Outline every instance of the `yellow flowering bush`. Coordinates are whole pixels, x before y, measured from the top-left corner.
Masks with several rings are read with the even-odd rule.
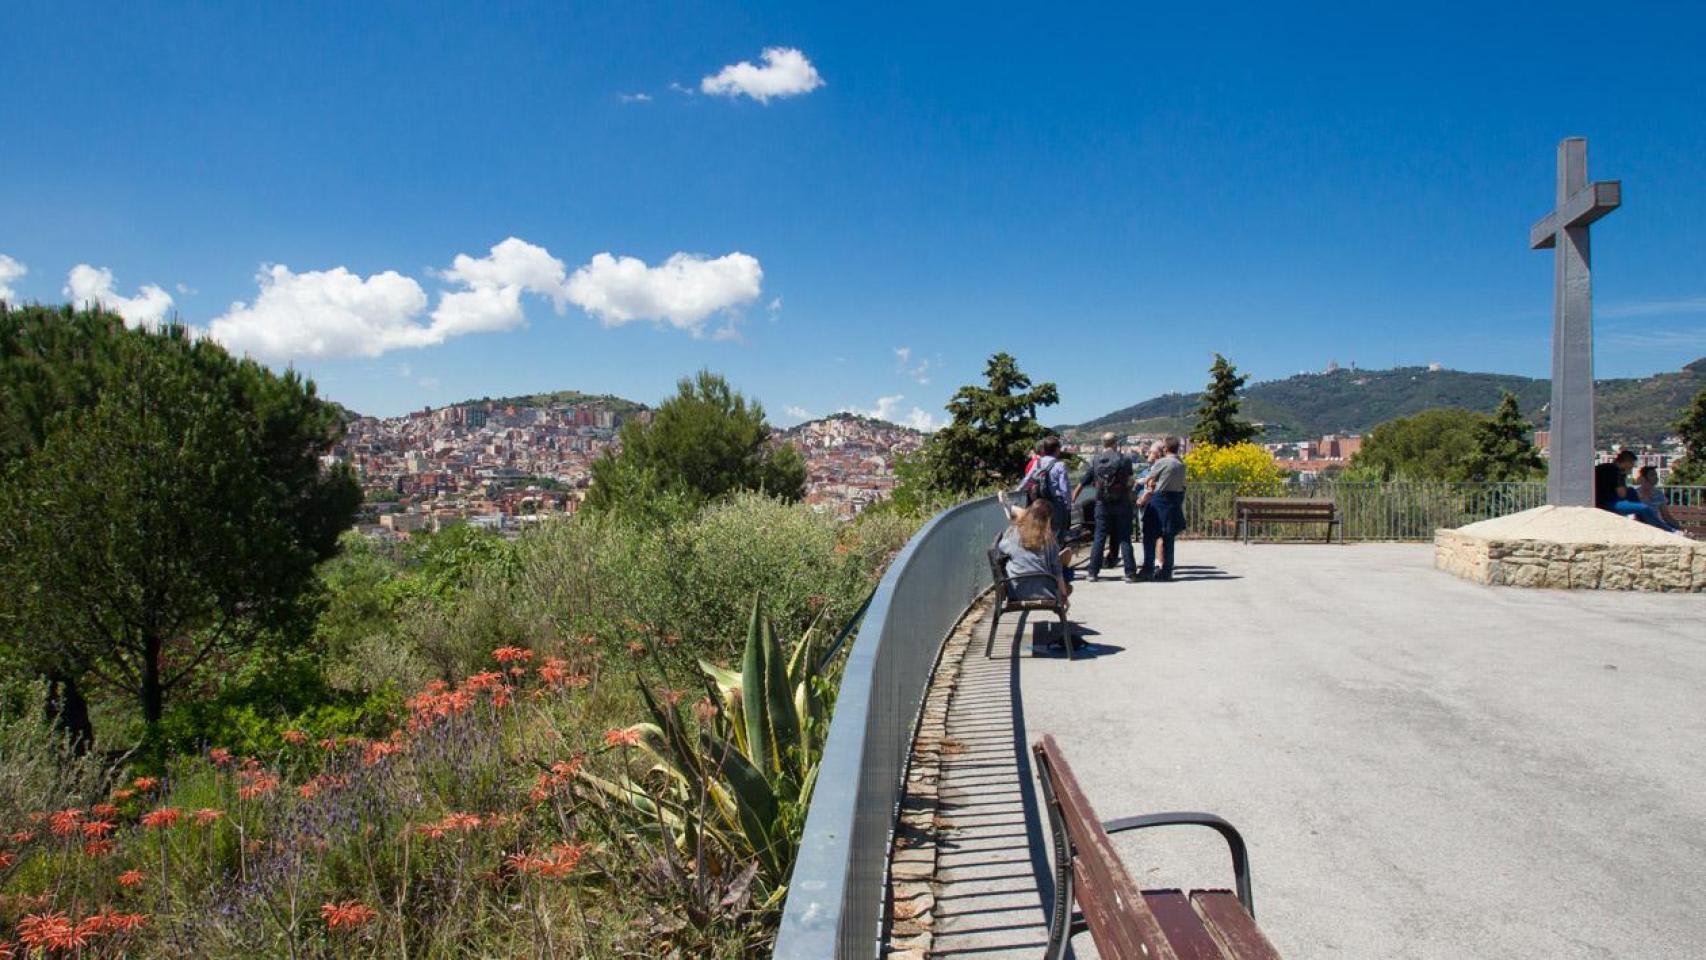
[[[1281,473],[1271,453],[1252,443],[1246,442],[1234,445],[1222,446],[1203,444],[1193,447],[1184,459],[1187,470],[1187,481],[1191,483],[1236,483],[1235,494],[1241,496],[1277,493],[1282,483]]]

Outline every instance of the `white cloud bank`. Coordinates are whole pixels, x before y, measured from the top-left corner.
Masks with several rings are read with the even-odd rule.
[[[656,320],[702,336],[705,321],[714,313],[732,311],[755,301],[762,292],[763,271],[757,258],[736,251],[713,260],[679,252],[654,268],[637,258],[600,253],[573,274],[566,285],[566,297],[610,327],[641,319]]]
[[[237,302],[209,325],[208,335],[235,352],[245,353],[267,362],[361,356],[374,357],[396,348],[424,346],[443,341],[415,319],[427,308],[428,296],[416,281],[390,270],[364,278],[340,266],[330,270],[296,273],[283,264],[263,267],[256,277],[260,290],[252,304]]]
[[[772,98],[782,98],[806,94],[825,85],[819,73],[801,51],[795,48],[771,47],[762,51],[763,67],[744,61],[723,67],[718,73],[701,78],[700,88],[703,93],[730,97],[746,96],[765,104]]]
[[[135,297],[125,297],[116,292],[114,275],[110,269],[94,267],[88,264],[77,264],[69,272],[63,294],[79,305],[96,303],[120,315],[128,326],[158,326],[163,320],[173,304],[173,297],[160,287],[150,284],[143,285]]]
[[[905,398],[903,394],[878,397],[875,407],[868,409],[853,407],[844,408],[844,412],[848,412],[871,418],[883,420],[926,432],[931,432],[941,428],[942,422],[914,404],[904,415],[901,411],[901,405]]]
[[[11,283],[26,275],[28,271],[26,266],[9,256],[0,253],[0,300],[9,303],[15,303],[19,300],[17,294]]]
[[[679,252],[655,268],[636,258],[600,253],[570,275],[564,263],[543,248],[511,236],[480,257],[460,254],[437,277],[454,287],[439,293],[436,305],[428,315],[429,295],[416,280],[388,270],[365,278],[343,267],[298,273],[283,265],[264,266],[257,276],[260,289],[252,303],[236,302],[210,325],[208,334],[230,348],[268,362],[378,356],[393,350],[433,346],[458,336],[514,330],[527,324],[523,295],[547,298],[560,315],[573,303],[608,327],[648,319],[700,335],[711,315],[733,311],[755,300],[762,291],[762,269],[756,258],[737,252],[713,260]]]

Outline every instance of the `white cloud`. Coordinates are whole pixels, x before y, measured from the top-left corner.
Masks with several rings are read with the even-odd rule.
[[[633,94],[624,93],[618,95],[620,101],[624,103],[642,103],[652,101],[653,97],[649,94],[643,92],[631,93]]]
[[[744,61],[723,67],[718,73],[704,77],[699,87],[704,93],[731,97],[745,95],[765,104],[773,97],[788,97],[804,94],[823,86],[824,82],[816,69],[800,50],[794,48],[772,47],[762,51],[763,67]]]
[[[902,346],[893,349],[897,362],[897,369],[920,384],[927,385],[931,382],[928,373],[931,363],[928,359],[921,360],[915,365],[911,364],[912,351],[910,347]]]
[[[928,432],[941,428],[942,422],[914,404],[905,413],[901,413],[901,405],[906,396],[897,394],[879,397],[874,408],[846,407],[844,411],[871,418],[878,419],[910,427],[917,430]]]
[[[284,265],[272,265],[256,274],[260,290],[252,305],[238,302],[210,324],[209,335],[234,351],[244,352],[266,362],[380,355],[394,348],[427,346],[445,338],[417,320],[427,306],[428,296],[416,281],[390,270],[364,278],[343,267],[297,274]]]
[[[512,236],[490,248],[486,256],[457,255],[448,269],[433,274],[448,285],[428,314],[429,295],[417,281],[390,270],[363,278],[344,267],[298,273],[283,265],[264,266],[256,277],[260,290],[252,303],[237,302],[211,324],[208,334],[231,348],[269,362],[378,356],[392,350],[433,346],[459,336],[513,330],[527,324],[523,298],[528,294],[548,298],[560,315],[573,302],[609,327],[647,318],[702,336],[709,316],[729,313],[731,321],[711,335],[720,339],[739,339],[732,312],[756,299],[762,291],[762,269],[756,258],[737,252],[713,260],[679,252],[655,268],[636,258],[600,253],[570,275],[563,262],[542,248]]]
[[[737,252],[713,259],[678,252],[654,268],[637,258],[600,253],[574,272],[566,284],[566,298],[611,327],[642,319],[656,320],[702,336],[705,320],[715,313],[732,311],[756,300],[762,291],[763,271],[757,258]]]
[[[784,412],[788,417],[803,421],[814,419],[813,413],[802,407],[797,405],[788,405],[784,407]]]
[[[173,298],[164,289],[152,284],[143,285],[136,296],[128,298],[116,293],[114,276],[111,270],[79,263],[70,270],[63,293],[77,305],[97,303],[122,317],[128,326],[158,326],[173,303]]]
[[[16,292],[10,284],[27,274],[28,270],[26,266],[9,256],[0,253],[0,301],[11,303],[17,302],[18,297]]]
[[[511,236],[493,247],[487,257],[474,258],[464,254],[457,255],[451,268],[439,275],[445,280],[461,284],[465,289],[442,294],[432,317],[432,330],[438,334],[437,342],[466,333],[502,331],[522,326],[526,319],[521,306],[521,295],[525,292],[550,297],[561,314],[566,301],[564,264],[544,249]]]

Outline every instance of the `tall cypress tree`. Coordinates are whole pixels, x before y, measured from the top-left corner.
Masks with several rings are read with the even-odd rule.
[[[1249,422],[1238,419],[1240,403],[1238,393],[1248,380],[1248,375],[1237,375],[1235,367],[1217,352],[1210,370],[1211,380],[1203,394],[1197,412],[1197,421],[1190,438],[1195,442],[1224,446],[1234,445],[1251,440],[1261,432],[1261,428]]]
[[[1528,480],[1543,470],[1544,464],[1531,439],[1532,425],[1522,417],[1515,395],[1506,390],[1497,409],[1491,417],[1477,423],[1474,430],[1474,448],[1467,462],[1468,474],[1473,479],[1500,482]]]

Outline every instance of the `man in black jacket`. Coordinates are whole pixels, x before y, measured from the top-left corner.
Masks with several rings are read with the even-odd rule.
[[[1126,581],[1136,582],[1136,569],[1131,540],[1133,517],[1132,485],[1133,466],[1130,460],[1117,449],[1117,436],[1109,431],[1101,437],[1102,448],[1089,462],[1074,494],[1074,500],[1085,487],[1093,486],[1096,492],[1094,533],[1089,561],[1088,577],[1091,581],[1098,580],[1107,539],[1111,535],[1118,546]]]

